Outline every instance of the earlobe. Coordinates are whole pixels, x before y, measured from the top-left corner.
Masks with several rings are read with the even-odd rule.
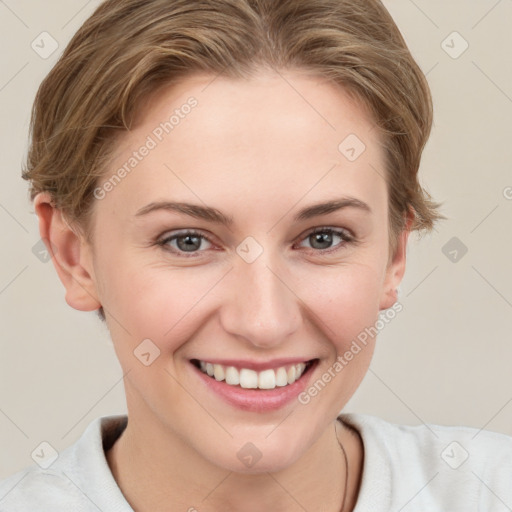
[[[412,214],[407,217],[406,225],[399,237],[395,253],[387,268],[385,281],[383,287],[383,292],[379,308],[382,310],[392,307],[398,300],[398,289],[405,273],[406,265],[406,256],[407,244],[413,219]]]
[[[73,308],[82,311],[93,311],[98,309],[102,306],[97,297],[95,282],[93,278],[89,247],[85,243],[80,235],[71,228],[60,210],[54,207],[50,194],[46,192],[41,192],[34,199],[34,208],[39,220],[39,230],[41,238],[47,247],[58,275],[66,290],[65,301]]]

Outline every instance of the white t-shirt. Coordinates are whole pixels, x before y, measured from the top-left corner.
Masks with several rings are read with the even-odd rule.
[[[340,418],[357,429],[364,443],[364,463],[361,487],[355,512],[512,512],[512,437],[501,434],[471,428],[430,425],[410,426],[396,425],[372,416],[356,414],[341,414]],[[133,512],[113,477],[106,459],[105,452],[121,434],[127,423],[127,415],[101,417],[92,421],[78,440],[59,454],[57,459],[45,470],[36,464],[0,481],[0,512]],[[40,460],[46,461],[43,446]]]

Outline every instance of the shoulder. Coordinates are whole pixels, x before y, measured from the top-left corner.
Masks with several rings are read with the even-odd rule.
[[[0,512],[31,512],[35,510],[42,510],[56,512],[87,512],[101,510],[110,510],[123,511],[131,510],[125,501],[110,471],[104,451],[105,446],[114,442],[126,425],[127,416],[121,415],[97,418],[91,422],[78,440],[60,453],[54,461],[44,467],[35,464],[0,481]]]
[[[43,505],[45,510],[51,510],[57,512],[69,511],[69,505],[73,505],[73,510],[86,511],[84,499],[85,497],[70,479],[66,479],[63,473],[42,469],[36,466],[31,466],[0,481],[0,512],[26,512],[36,510],[40,510]]]
[[[478,504],[479,510],[496,511],[512,506],[512,436],[469,427],[426,424],[414,426],[394,424],[370,415],[342,414],[339,419],[358,431],[363,441],[365,456],[363,475],[363,490],[369,492],[376,479],[380,481],[381,492],[389,495],[389,503],[393,506],[403,507],[408,499],[412,500],[408,510],[415,510],[414,505],[432,510],[457,510],[461,507],[474,507]]]

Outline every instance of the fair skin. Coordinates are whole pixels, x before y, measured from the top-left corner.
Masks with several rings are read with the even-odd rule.
[[[317,363],[302,377],[312,384],[330,369],[360,332],[377,321],[379,311],[393,306],[404,271],[408,230],[401,234],[395,255],[389,255],[388,195],[384,175],[384,156],[377,130],[362,108],[341,89],[317,78],[289,71],[280,76],[266,71],[247,82],[198,74],[159,92],[146,104],[136,126],[122,138],[104,184],[156,128],[193,95],[199,104],[111,191],[94,205],[92,247],[66,223],[45,192],[34,200],[42,237],[50,240],[56,249],[53,261],[66,290],[66,302],[79,311],[94,311],[103,305],[115,349],[123,370],[129,419],[126,430],[106,456],[114,476],[131,507],[138,512],[196,509],[200,512],[235,511],[340,512],[346,475],[340,441],[347,452],[349,470],[345,511],[355,508],[365,454],[360,437],[335,419],[365,376],[376,340],[372,340],[308,405],[294,399],[276,409],[255,412],[237,407],[209,388],[202,373],[190,361],[238,360],[265,363],[288,357]],[[155,201],[178,201],[213,207],[234,219],[230,227],[162,209],[137,217],[137,210]],[[351,196],[367,205],[370,211],[353,205],[304,220],[294,219],[296,213],[308,206]],[[349,134],[355,134],[366,144],[366,151],[352,163],[337,148]],[[166,249],[155,242],[190,228],[209,238],[195,240],[193,252],[186,252],[186,240],[167,241]],[[147,367],[134,356],[134,351],[145,338],[157,346],[161,354]],[[250,264],[237,253],[237,247],[248,237],[254,238],[264,251]],[[314,228],[330,227],[353,235],[358,243],[350,243],[335,233],[330,244],[309,235]],[[262,456],[253,467],[247,467],[236,454],[250,441]]]

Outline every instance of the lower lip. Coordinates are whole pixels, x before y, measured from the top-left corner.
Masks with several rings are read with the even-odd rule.
[[[296,381],[293,384],[268,390],[252,389],[245,389],[238,386],[232,386],[225,383],[225,381],[218,381],[204,373],[193,364],[190,363],[193,369],[207,386],[212,391],[218,395],[229,404],[245,411],[260,412],[274,411],[283,407],[296,399],[301,392],[306,388],[317,362],[315,360],[308,370]]]

